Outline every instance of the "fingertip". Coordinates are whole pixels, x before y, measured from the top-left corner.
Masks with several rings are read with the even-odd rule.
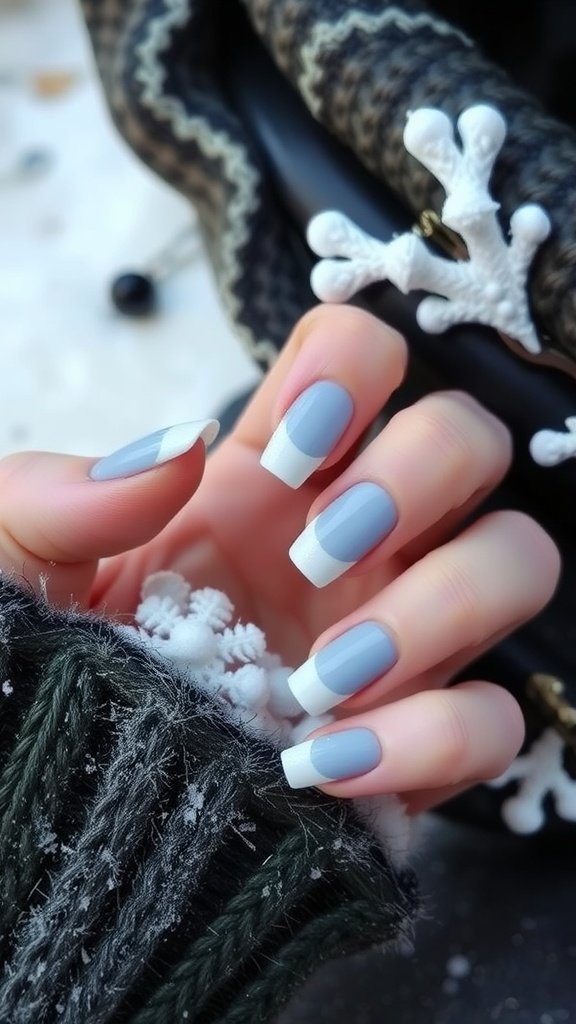
[[[520,704],[511,692],[501,685],[486,680],[469,680],[455,685],[449,690],[471,695],[475,701],[480,701],[483,707],[489,709],[490,719],[497,723],[497,731],[502,737],[501,744],[486,744],[486,759],[483,766],[482,778],[486,780],[500,776],[506,769],[522,748],[526,735],[526,721]],[[477,781],[481,776],[474,774],[477,769],[473,767],[469,779],[470,784]],[[490,751],[494,756],[493,763],[489,761]]]
[[[30,571],[36,581],[44,569],[51,577],[53,589],[68,589],[67,579],[75,566],[96,563],[98,559],[130,550],[151,540],[166,525],[191,497],[202,479],[206,458],[205,443],[200,436],[188,451],[145,472],[130,476],[104,480],[90,479],[90,472],[95,463],[93,459],[41,452],[23,453],[0,463],[0,478],[2,482],[2,501],[0,509],[0,563],[3,568],[21,573]]]
[[[96,461],[90,468],[89,477],[95,481],[104,481],[127,478],[145,473],[175,459],[189,451],[201,441],[206,448],[214,441],[219,431],[219,422],[213,419],[182,423],[158,430],[124,446],[107,456]]]
[[[380,708],[344,719],[311,735],[301,750],[295,748],[290,754],[298,785],[315,785],[331,796],[343,798],[384,794],[453,789],[497,777],[505,771],[521,748],[524,738],[524,721],[520,707],[510,692],[495,684],[483,681],[469,681],[447,689],[421,692]],[[329,749],[330,759],[324,757],[324,745]]]

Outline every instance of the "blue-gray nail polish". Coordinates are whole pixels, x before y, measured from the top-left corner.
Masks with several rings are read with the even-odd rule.
[[[261,465],[291,487],[299,487],[322,463],[334,448],[344,433],[353,415],[353,401],[348,391],[341,385],[328,379],[316,382],[301,393],[288,410],[272,436],[261,457]]]
[[[286,431],[291,441],[304,453],[313,457],[324,457],[328,455],[342,435],[352,416],[353,410],[352,398],[347,390],[335,382],[326,380],[316,382],[304,391],[296,400],[287,412],[285,419]]]
[[[298,703],[312,716],[319,715],[347,699],[387,672],[397,662],[398,654],[393,638],[378,623],[367,621],[353,627],[328,644],[309,659],[289,677],[289,686]]]
[[[382,487],[371,482],[362,482],[351,487],[334,501],[310,523],[294,542],[289,551],[289,556],[301,572],[316,586],[322,587],[336,579],[388,536],[396,524],[398,517],[396,506],[390,494]]]
[[[344,562],[351,563],[358,561],[389,534],[397,523],[397,512],[396,507],[389,493],[380,486],[370,482],[362,482],[350,488],[341,495],[318,516],[315,526],[316,537],[323,550],[332,557]]]
[[[327,782],[352,778],[366,774],[378,766],[382,758],[382,749],[376,734],[370,729],[360,727],[340,730],[297,745],[283,751],[281,757],[284,770],[288,783],[294,788],[317,785]]]
[[[144,472],[176,457],[191,449],[201,437],[207,447],[214,440],[218,433],[219,425],[217,420],[201,420],[176,425],[156,431],[125,446],[95,463],[88,474],[93,481],[104,481],[129,477]]]

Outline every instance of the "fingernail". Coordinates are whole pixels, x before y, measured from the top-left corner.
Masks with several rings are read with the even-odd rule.
[[[92,480],[101,481],[130,477],[146,471],[172,459],[190,450],[201,437],[207,447],[215,440],[219,430],[219,423],[214,418],[180,424],[159,430],[133,442],[97,462],[91,469],[89,475]]]
[[[323,587],[336,579],[354,565],[389,534],[397,522],[397,511],[393,499],[381,486],[368,482],[361,482],[344,492],[310,523],[291,546],[289,556],[305,577],[317,587]]]
[[[341,703],[387,672],[397,662],[398,654],[393,639],[381,626],[373,622],[365,622],[351,628],[317,652],[293,673],[288,679],[288,684],[296,700],[308,714],[316,716]]]
[[[344,433],[353,415],[353,401],[348,391],[336,382],[324,380],[315,383],[302,392],[290,407],[272,436],[261,457],[262,466],[292,488],[297,488],[318,468],[334,448]]]
[[[295,789],[361,776],[372,770],[380,763],[382,756],[381,746],[375,733],[365,728],[352,728],[331,733],[286,749],[280,754],[286,778],[290,786]]]

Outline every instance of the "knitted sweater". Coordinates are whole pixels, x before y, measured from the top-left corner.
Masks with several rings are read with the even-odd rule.
[[[294,792],[285,784],[275,747],[236,724],[224,708],[121,629],[89,614],[59,612],[5,578],[0,581],[0,668],[2,712],[0,719],[0,939],[4,967],[0,982],[0,1020],[12,1024],[31,1022],[167,1024],[183,1019],[200,1024],[271,1021],[292,992],[321,961],[374,945],[388,946],[409,936],[418,908],[413,876],[390,842],[367,827],[347,802],[338,802],[312,790]]]

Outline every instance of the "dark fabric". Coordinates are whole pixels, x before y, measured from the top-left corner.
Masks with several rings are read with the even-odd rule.
[[[481,830],[432,819],[421,839],[421,853],[414,856],[425,903],[424,919],[418,927],[415,949],[406,948],[403,955],[384,959],[374,950],[342,964],[322,967],[281,1016],[279,1024],[509,1024],[572,1024],[576,1019],[576,944],[574,932],[574,868],[572,847],[534,847],[514,837],[489,835]]]
[[[524,201],[542,202],[554,220],[554,234],[537,259],[530,292],[544,332],[559,346],[576,353],[575,308],[576,256],[571,229],[576,201],[569,185],[576,152],[576,138],[566,124],[555,121],[499,67],[484,58],[472,40],[431,6],[411,0],[400,6],[380,0],[361,0],[352,6],[345,0],[245,0],[241,3],[283,74],[290,80],[319,121],[346,144],[377,178],[391,187],[413,213],[441,203],[442,191],[436,180],[405,152],[401,139],[407,111],[422,105],[439,105],[451,116],[473,102],[493,102],[503,110],[510,124],[509,137],[495,173],[496,190],[506,219]],[[142,158],[193,201],[198,211],[225,305],[257,359],[267,361],[271,343],[280,343],[299,312],[311,303],[306,275],[292,249],[277,200],[269,188],[261,155],[235,112],[223,84],[229,57],[237,45],[236,20],[240,4],[201,0],[145,0],[141,4],[84,0],[83,6],[113,116],[120,130]],[[319,35],[333,42],[314,47]],[[358,27],[342,31],[354,16]]]
[[[272,1021],[280,1007],[320,962],[373,945],[389,946],[410,933],[418,908],[412,872],[394,867],[387,854],[355,816],[350,804],[329,799],[314,791],[291,791],[285,783],[277,750],[236,727],[221,706],[189,686],[113,625],[88,615],[64,615],[2,579],[0,583],[0,667],[2,714],[0,721],[0,942],[3,967],[0,976],[0,1020],[17,1024],[121,1024],[169,1024],[184,1019],[202,1024]]]

